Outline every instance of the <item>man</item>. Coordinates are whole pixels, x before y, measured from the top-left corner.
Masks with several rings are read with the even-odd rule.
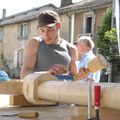
[[[78,37],[78,41],[76,46],[77,46],[79,56],[80,55],[82,55],[79,61],[77,61],[77,68],[79,72],[80,72],[82,67],[87,68],[87,66],[88,62],[95,58],[96,57],[94,53],[93,54],[94,43],[91,39],[91,38],[87,36],[83,36],[79,38]],[[100,81],[100,71],[99,71],[95,73],[90,73],[89,76],[86,76],[86,79],[84,76],[84,79],[82,81],[86,82],[88,77],[89,79],[90,78],[94,80],[95,83],[96,81],[96,83]]]
[[[45,10],[47,11],[43,11],[39,16],[38,21],[38,25],[40,36],[31,38],[32,39],[28,40],[26,45],[23,66],[21,70],[20,77],[22,79],[27,75],[32,72],[47,71],[51,74],[56,75],[58,74],[62,74],[67,72],[67,68],[69,69],[69,73],[75,75],[77,71],[76,72],[76,67],[75,62],[77,59],[77,50],[75,46],[69,43],[61,37],[59,31],[61,27],[61,24],[59,15],[54,11],[50,10]]]

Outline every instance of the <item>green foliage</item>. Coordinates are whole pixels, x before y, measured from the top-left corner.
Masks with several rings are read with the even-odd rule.
[[[117,35],[116,30],[117,29],[113,28],[109,31],[105,32],[105,36],[104,36],[107,41],[108,39],[109,43],[109,47],[108,45],[109,49],[108,54],[109,61],[110,61],[114,58],[118,56],[119,52],[118,54],[118,48],[117,39]]]
[[[112,61],[110,60],[112,59],[117,56],[118,56],[118,51],[117,40],[117,36],[116,29],[114,28],[111,29],[111,23],[112,11],[110,8],[106,13],[104,18],[103,21],[102,27],[98,30],[97,35],[97,47],[99,48],[99,52],[105,56],[108,61]]]

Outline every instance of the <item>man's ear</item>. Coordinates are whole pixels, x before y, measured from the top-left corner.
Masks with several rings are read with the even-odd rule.
[[[56,25],[59,30],[62,26],[61,23],[57,23]]]

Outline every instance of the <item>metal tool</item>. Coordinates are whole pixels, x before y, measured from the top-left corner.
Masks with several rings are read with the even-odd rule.
[[[92,118],[92,85],[93,79],[88,78],[88,85],[89,89],[88,94],[88,119],[86,120],[94,120],[94,118]]]
[[[96,112],[96,118],[95,116],[96,120],[100,120],[99,112],[100,104],[100,100],[101,90],[101,86],[97,85],[95,86],[94,87],[94,104]]]
[[[38,112],[22,112],[22,113],[8,114],[3,114],[0,116],[5,117],[10,117],[17,116],[21,118],[38,118],[39,114]]]
[[[59,74],[61,75],[56,75],[56,77],[60,80],[65,80],[63,79],[68,80],[73,80],[74,78],[74,76],[69,74],[67,75]]]

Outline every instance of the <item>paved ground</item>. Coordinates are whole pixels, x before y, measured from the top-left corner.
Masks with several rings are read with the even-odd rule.
[[[0,110],[0,115],[7,114],[15,114],[23,112],[28,112],[35,111],[39,112],[39,118],[29,119],[25,119],[17,117],[19,116],[8,117],[4,117],[0,116],[0,120],[87,120],[87,107],[73,106],[65,104],[59,104],[61,105],[51,106],[47,106],[31,107],[1,107]],[[120,110],[111,109],[107,108],[101,108],[100,111],[100,120],[120,120]],[[93,107],[93,113],[92,111],[94,118],[95,116],[95,110]]]
[[[35,111],[39,112],[39,118],[35,119],[29,119],[32,120],[65,120],[72,115],[72,107],[71,107],[67,105],[60,105],[58,106],[48,106],[42,107],[44,106],[40,107],[24,107],[14,108],[16,107],[12,108],[11,107],[7,108],[0,108],[0,112],[1,116],[3,114],[8,114],[24,112],[31,111]],[[0,120],[9,120],[7,119],[12,120],[25,120],[27,119],[20,118],[17,116],[8,117],[4,117],[0,116]]]

